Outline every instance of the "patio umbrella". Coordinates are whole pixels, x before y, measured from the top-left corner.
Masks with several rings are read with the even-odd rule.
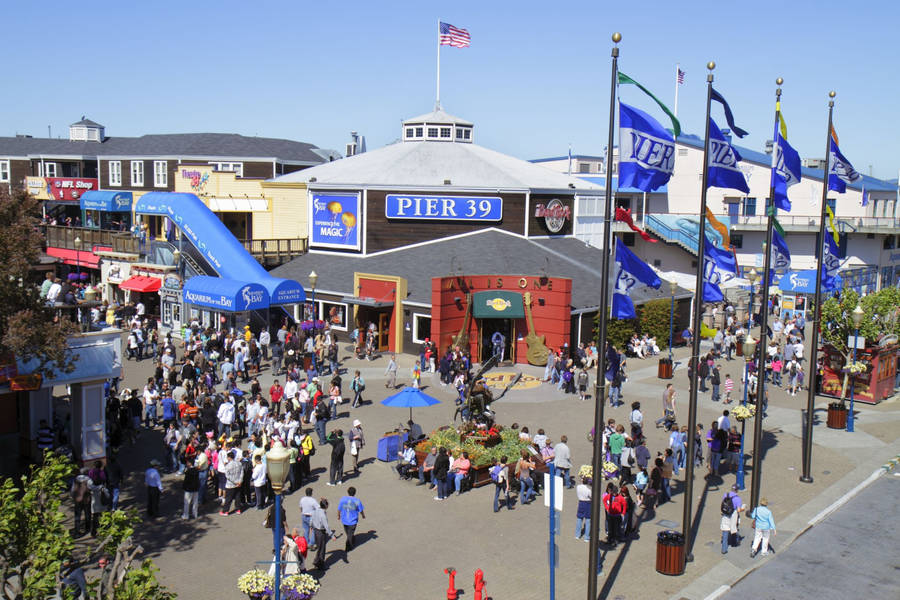
[[[389,407],[408,407],[410,410],[410,420],[412,420],[412,408],[429,406],[440,403],[440,400],[426,394],[417,388],[407,387],[401,391],[381,401],[382,404]]]

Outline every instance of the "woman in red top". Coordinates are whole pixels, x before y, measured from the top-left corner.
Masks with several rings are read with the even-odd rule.
[[[468,476],[471,465],[468,454],[465,450],[461,456],[454,461],[453,466],[455,485],[455,489],[458,496],[461,492],[461,485],[463,480]]]
[[[609,483],[605,494],[603,495],[602,500],[606,513],[606,517],[607,545],[614,546],[621,536],[622,515],[626,512],[627,508],[624,498],[618,495],[618,490],[614,484]]]

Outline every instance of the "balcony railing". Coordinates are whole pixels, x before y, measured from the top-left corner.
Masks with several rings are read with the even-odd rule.
[[[245,249],[261,264],[278,265],[308,252],[308,238],[290,238],[288,239],[258,239],[240,240]]]
[[[47,225],[43,227],[47,246],[75,250],[89,251],[98,246],[111,249],[116,252],[139,254],[139,240],[130,233],[116,230],[105,230],[93,228],[72,227],[53,225]],[[80,238],[81,242],[80,248],[76,248],[75,238]]]
[[[900,219],[891,217],[842,217],[838,216],[835,220],[839,227],[852,230],[894,228],[900,227]],[[817,216],[801,215],[789,215],[779,214],[777,218],[780,224],[784,227],[796,226],[818,228],[819,220]],[[731,217],[732,225],[742,226],[765,226],[767,217],[763,215],[747,216]]]

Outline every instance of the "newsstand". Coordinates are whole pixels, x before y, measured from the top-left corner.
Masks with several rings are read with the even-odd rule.
[[[680,532],[669,530],[658,533],[656,561],[656,569],[660,574],[677,576],[683,574],[685,566],[685,538]]]

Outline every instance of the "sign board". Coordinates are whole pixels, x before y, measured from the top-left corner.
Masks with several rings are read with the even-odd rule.
[[[563,508],[563,490],[564,490],[562,477],[557,476],[553,478],[554,480],[554,509],[561,512]],[[550,506],[550,475],[546,472],[544,475],[544,491],[543,495],[545,508]]]
[[[565,205],[559,200],[554,198],[545,204],[540,203],[535,205],[535,217],[544,218],[546,228],[551,233],[559,233],[564,227],[566,220],[571,219],[571,208]]]
[[[856,344],[856,349],[860,350],[864,350],[866,346],[865,342],[865,338],[863,336],[859,336],[849,335],[847,345],[851,350],[854,346],[854,341]]]
[[[360,225],[361,201],[360,194],[318,193],[312,193],[312,199],[309,204],[310,242],[310,247],[348,249],[359,250],[361,239],[359,233]]]
[[[503,212],[503,200],[499,197],[465,196],[428,196],[397,194],[387,194],[385,198],[385,214],[388,219],[407,219],[449,221],[501,221]]]

